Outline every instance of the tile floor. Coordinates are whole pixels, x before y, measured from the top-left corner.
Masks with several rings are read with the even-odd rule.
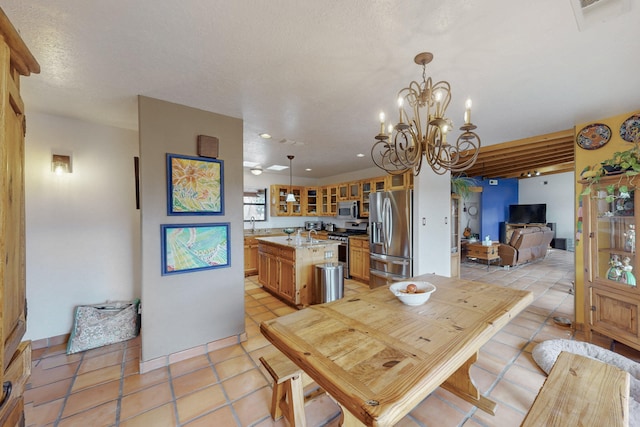
[[[261,289],[255,276],[245,279],[246,323],[248,341],[141,375],[138,371],[140,338],[68,356],[64,344],[33,350],[32,375],[25,394],[26,426],[118,426],[122,427],[279,426],[288,425],[284,420],[273,422],[268,414],[271,395],[270,378],[258,360],[260,356],[276,351],[259,332],[259,322],[289,313],[294,310]],[[496,416],[491,416],[441,389],[437,389],[397,425],[402,426],[444,427],[453,426],[518,426],[525,416],[546,376],[531,359],[531,352],[536,343],[547,339],[560,338],[583,339],[582,335],[552,322],[555,315],[573,319],[574,299],[571,292],[574,275],[572,251],[551,250],[545,260],[510,270],[468,262],[462,264],[462,278],[533,291],[536,300],[481,349],[479,360],[472,368],[472,376],[482,392],[498,403]],[[305,409],[309,426],[339,426],[338,407],[326,396],[315,400]],[[345,284],[345,295],[352,295],[368,288],[349,279]],[[640,361],[640,353],[618,344],[615,351]],[[602,338],[597,343],[608,348],[609,341]]]

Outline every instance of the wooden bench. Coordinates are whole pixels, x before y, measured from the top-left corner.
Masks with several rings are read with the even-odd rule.
[[[522,424],[523,427],[556,426],[560,427],[571,426],[605,426],[609,427],[629,425],[629,392],[630,382],[629,373],[611,365],[573,353],[561,352],[550,373]]]
[[[289,421],[291,426],[306,426],[306,421],[304,409],[305,405],[313,399],[325,393],[323,389],[317,387],[309,393],[305,394],[305,388],[315,384],[313,380],[288,358],[284,354],[280,353],[274,356],[264,356],[259,358],[259,360],[272,377],[274,382],[273,387],[271,408],[270,409],[271,416],[275,421],[283,416]]]

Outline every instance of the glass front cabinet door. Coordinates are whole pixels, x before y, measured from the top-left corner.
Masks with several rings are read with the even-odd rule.
[[[596,332],[640,350],[640,321],[639,317],[640,299],[636,279],[638,272],[638,258],[636,248],[636,229],[638,222],[638,213],[635,207],[639,205],[640,192],[636,191],[633,181],[624,175],[601,178],[601,182],[585,187],[590,189],[582,195],[582,209],[586,211],[584,223],[585,303],[585,316],[587,339],[591,339],[591,333]]]

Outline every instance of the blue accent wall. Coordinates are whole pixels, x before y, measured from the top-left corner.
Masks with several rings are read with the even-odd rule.
[[[481,199],[482,210],[480,239],[484,239],[488,234],[491,240],[495,241],[499,241],[499,223],[508,221],[508,209],[510,204],[518,204],[518,179],[513,178],[511,179],[497,179],[498,185],[489,185],[489,179],[481,180],[480,184],[483,188]]]

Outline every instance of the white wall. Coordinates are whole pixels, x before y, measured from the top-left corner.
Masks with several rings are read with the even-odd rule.
[[[27,115],[27,130],[25,146],[26,236],[26,266],[28,311],[26,339],[35,340],[69,333],[72,326],[73,312],[75,305],[101,303],[110,300],[129,300],[140,295],[139,248],[139,211],[135,208],[134,157],[138,155],[138,132],[99,125],[57,116],[32,113]],[[73,173],[59,176],[51,171],[51,153],[72,155]]]
[[[519,187],[519,204],[529,204],[546,203],[547,207],[547,223],[556,223],[556,237],[561,238],[574,239],[574,203],[576,199],[575,190],[575,175],[573,172],[557,174],[520,179],[518,183]]]
[[[426,165],[419,175],[414,178],[414,275],[433,273],[449,277],[451,273],[451,218],[450,199],[451,195],[450,174],[437,175]]]

